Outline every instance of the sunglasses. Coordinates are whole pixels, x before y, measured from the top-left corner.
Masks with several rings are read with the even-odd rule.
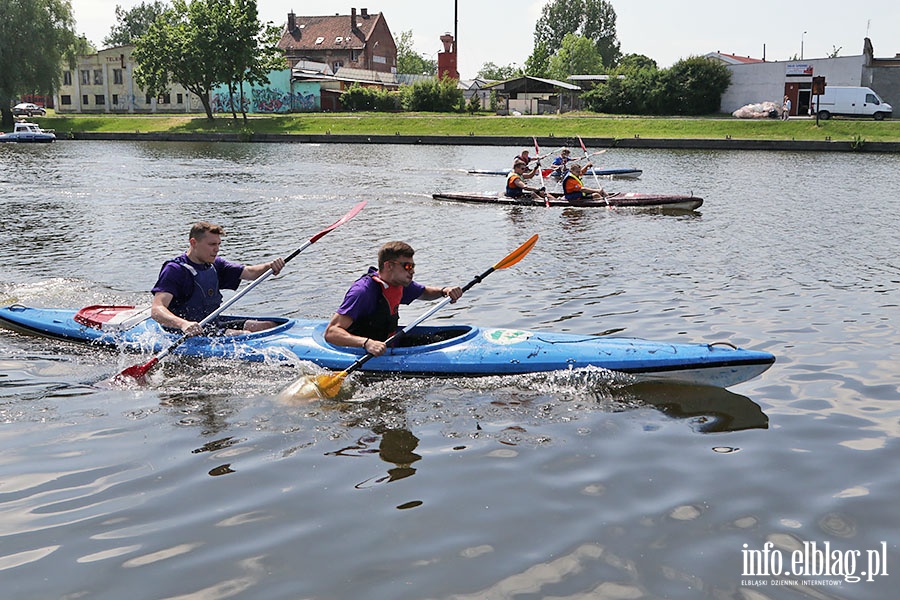
[[[388,261],[399,265],[404,269],[409,272],[411,272],[415,270],[415,263],[413,262],[406,262],[392,261]]]

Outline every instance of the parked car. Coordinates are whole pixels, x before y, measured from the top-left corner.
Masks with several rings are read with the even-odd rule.
[[[14,106],[12,110],[13,114],[17,116],[20,115],[26,115],[31,118],[33,115],[46,116],[46,109],[33,103],[21,103]]]

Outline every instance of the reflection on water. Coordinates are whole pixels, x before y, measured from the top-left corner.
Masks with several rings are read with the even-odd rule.
[[[768,419],[758,404],[746,397],[720,388],[678,385],[644,384],[636,384],[627,388],[626,393],[633,394],[635,398],[657,408],[669,416],[681,419],[689,419],[692,425],[698,432],[709,433],[768,428]]]

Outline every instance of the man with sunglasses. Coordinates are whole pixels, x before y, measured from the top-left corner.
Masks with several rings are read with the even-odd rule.
[[[529,187],[524,180],[533,178],[541,167],[539,162],[529,173],[527,164],[517,159],[513,164],[513,169],[508,176],[505,192],[505,196],[510,198],[523,199],[527,198],[536,199],[537,197],[554,199],[553,195],[546,192],[546,188]]]
[[[381,356],[386,350],[385,341],[399,329],[399,304],[408,304],[417,299],[432,300],[447,296],[454,302],[463,294],[459,286],[436,287],[423,285],[413,280],[415,265],[413,261],[414,249],[405,242],[395,241],[383,244],[378,255],[378,268],[370,267],[368,272],[352,284],[343,301],[326,328],[325,341],[340,346],[358,347],[375,356]]]

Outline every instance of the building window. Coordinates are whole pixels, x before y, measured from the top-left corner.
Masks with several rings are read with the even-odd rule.
[[[183,104],[183,94],[179,93],[178,93],[176,97],[177,99],[177,104]]]
[[[123,84],[123,74],[122,69],[113,69],[114,83],[115,84]]]
[[[63,85],[70,86],[72,85],[72,72],[68,70],[67,70],[63,72]]]
[[[89,96],[86,94],[85,93],[82,97],[82,104],[86,106],[87,105],[89,105]]]
[[[339,68],[343,67],[343,61],[334,61],[332,64],[332,68],[335,73]]]
[[[166,93],[167,94],[162,94],[158,96],[157,100],[158,104],[170,104],[170,94]]]
[[[151,105],[153,100],[152,96],[148,95],[146,95],[145,98],[145,104],[150,105]]]
[[[95,95],[95,104],[98,105],[105,105],[105,96],[102,94],[97,94],[99,95]]]
[[[93,72],[93,85],[103,85],[103,71],[100,69],[95,69]]]
[[[70,95],[61,95],[60,99],[62,105],[70,105],[72,104],[71,97]]]
[[[88,70],[81,70],[80,72],[81,84],[84,85],[90,85],[90,71]]]
[[[118,94],[113,94],[111,97],[111,103],[114,105],[118,105],[119,103],[118,98]]]
[[[359,50],[352,49],[350,54],[350,58],[351,62],[357,62],[360,54]]]

